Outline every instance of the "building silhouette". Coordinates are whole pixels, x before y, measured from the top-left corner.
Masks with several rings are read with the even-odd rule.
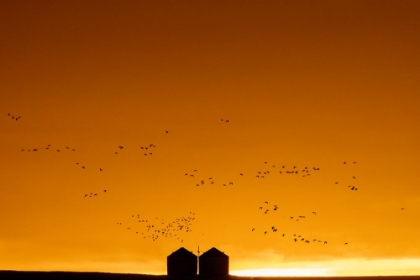
[[[225,254],[214,247],[203,253],[199,258],[199,276],[229,276],[229,257]]]
[[[171,254],[167,258],[167,276],[197,276],[197,263],[198,259],[196,255],[182,247]]]

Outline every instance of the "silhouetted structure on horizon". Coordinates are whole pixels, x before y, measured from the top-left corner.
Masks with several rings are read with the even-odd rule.
[[[167,276],[197,276],[197,263],[198,259],[196,255],[182,247],[171,254],[167,258]]]
[[[202,254],[199,258],[199,276],[229,276],[229,257],[225,254],[214,247]]]

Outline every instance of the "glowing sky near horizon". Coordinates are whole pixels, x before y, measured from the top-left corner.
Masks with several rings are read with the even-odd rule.
[[[0,221],[0,270],[47,270],[94,271],[166,274],[166,256],[182,246],[196,253],[215,247],[229,255],[231,273],[237,275],[420,275],[420,228],[419,149],[420,105],[420,36],[419,1],[373,1],[0,1],[0,97]]]

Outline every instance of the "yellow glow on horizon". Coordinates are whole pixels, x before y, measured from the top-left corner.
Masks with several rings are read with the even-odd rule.
[[[283,263],[281,267],[273,263],[266,265],[271,267],[248,269],[236,269],[230,271],[230,275],[238,276],[259,277],[278,277],[282,276],[299,277],[321,277],[325,276],[350,277],[377,276],[416,276],[420,275],[420,271],[418,265],[420,260],[416,258],[411,259],[407,258],[395,259],[365,259],[348,259],[309,263],[305,262]],[[250,264],[248,267],[252,267]]]
[[[235,270],[230,272],[230,275],[239,276],[266,276],[270,277],[285,276],[333,276],[329,272],[329,270],[324,268],[261,268],[257,269]]]

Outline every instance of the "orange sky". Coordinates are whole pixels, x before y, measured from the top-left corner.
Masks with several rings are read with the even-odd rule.
[[[180,247],[204,251],[214,246],[230,255],[230,269],[238,274],[247,269],[270,269],[284,275],[377,275],[420,274],[420,227],[417,222],[420,215],[419,163],[420,89],[420,36],[420,1],[88,1],[0,1],[0,96],[0,147],[1,151],[0,202],[0,269],[94,271],[166,274],[166,256]],[[153,242],[152,234],[160,237]],[[146,150],[140,147],[155,145]]]

